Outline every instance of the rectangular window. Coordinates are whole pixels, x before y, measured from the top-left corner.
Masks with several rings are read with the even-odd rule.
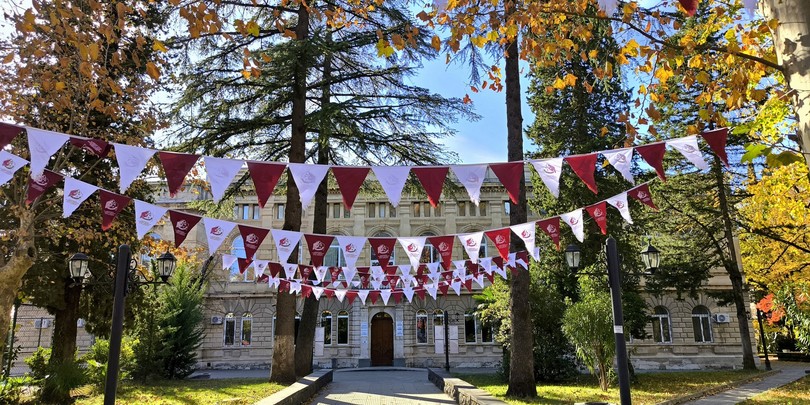
[[[379,213],[378,217],[381,218],[385,218],[386,216],[386,212],[387,204],[385,203],[382,203],[378,204]]]
[[[653,315],[652,323],[653,327],[653,335],[655,342],[660,343],[671,343],[671,340],[669,324],[669,316],[659,316]]]
[[[421,208],[423,208],[422,212],[424,217],[428,217],[432,216],[430,214],[431,207],[429,203],[427,202],[422,203],[423,207]]]
[[[397,216],[397,208],[392,205],[389,204],[389,217],[394,218],[398,217]]]
[[[423,311],[417,312],[416,321],[416,344],[423,344],[427,343],[427,314]]]
[[[458,202],[457,205],[457,215],[460,216],[465,216],[467,215],[466,202]]]
[[[253,219],[256,220],[260,220],[261,218],[261,211],[259,205],[253,205]]]
[[[712,342],[710,319],[708,315],[696,315],[692,314],[692,319],[695,342],[701,342],[705,343]]]
[[[338,344],[349,344],[349,317],[348,312],[342,311],[338,315],[338,326],[337,324],[338,332]]]
[[[440,217],[441,215],[441,206],[442,205],[438,204],[437,205],[433,210],[435,218],[436,217]]]
[[[367,211],[368,213],[368,218],[375,218],[376,216],[376,204],[374,203],[370,203],[369,202]]]
[[[465,325],[464,329],[465,335],[465,343],[476,343],[476,322],[474,314],[469,313],[464,316]]]
[[[224,343],[226,346],[230,346],[234,344],[235,330],[235,319],[231,317],[226,317],[224,327]]]
[[[331,337],[332,333],[332,316],[330,312],[323,312],[321,320],[321,325],[324,329],[324,345],[331,345],[332,343]]]
[[[248,346],[251,344],[252,330],[252,317],[248,316],[242,318],[241,341],[242,346]]]
[[[511,202],[509,201],[504,201],[504,213],[505,215],[509,215],[511,210]]]
[[[417,202],[416,202],[412,204],[413,209],[412,210],[412,216],[415,217],[420,217],[421,215],[421,204]]]
[[[479,213],[480,216],[486,216],[487,214],[487,202],[485,201],[480,201],[478,205]]]
[[[480,327],[481,331],[482,343],[493,343],[494,341],[493,331],[491,326],[485,324],[481,324]]]
[[[241,219],[247,220],[252,218],[251,205],[247,204],[243,204],[242,207],[242,214]]]
[[[343,213],[343,218],[350,218],[350,210],[344,208]]]
[[[340,218],[340,208],[341,208],[340,204],[333,204],[333,218]]]
[[[275,218],[279,220],[281,220],[285,218],[285,204],[276,204],[275,210],[276,214]]]

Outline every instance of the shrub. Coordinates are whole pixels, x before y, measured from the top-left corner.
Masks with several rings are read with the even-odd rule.
[[[103,389],[106,379],[107,364],[109,359],[109,340],[101,339],[97,339],[86,354],[81,359],[86,365],[87,382],[95,386],[100,389]],[[130,338],[124,338],[122,342],[120,358],[119,359],[119,381],[128,378],[135,367],[135,359],[133,347],[137,342]]]
[[[80,387],[86,383],[86,376],[84,370],[78,362],[71,360],[69,361],[64,361],[56,365],[48,376],[44,381],[41,392],[41,398],[49,398],[53,399],[58,398],[58,403],[62,403],[70,397],[71,390]]]
[[[49,363],[51,355],[51,348],[38,347],[36,351],[29,357],[24,360],[30,369],[29,375],[35,380],[43,380],[50,374]]]

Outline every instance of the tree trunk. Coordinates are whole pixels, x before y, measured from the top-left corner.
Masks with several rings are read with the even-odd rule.
[[[779,27],[773,32],[777,61],[782,67],[789,88],[794,92],[793,102],[796,109],[797,131],[798,142],[806,162],[810,167],[810,2],[806,0],[765,0],[763,4],[766,18],[775,18],[779,20]]]
[[[537,396],[534,378],[533,341],[532,320],[529,303],[529,295],[530,275],[528,271],[518,271],[511,279],[510,309],[511,329],[510,344],[511,356],[507,396],[532,397]],[[506,104],[508,161],[523,161],[523,144],[521,102],[519,60],[517,38],[506,47],[505,79],[506,85]],[[527,219],[525,182],[521,180],[518,204],[510,203],[510,225],[525,223]],[[518,238],[512,238],[512,251],[526,248]]]
[[[734,302],[736,309],[741,343],[743,351],[743,368],[749,370],[756,370],[750,336],[750,326],[746,310],[745,299],[745,290],[742,275],[738,266],[736,246],[734,240],[733,227],[726,196],[726,187],[719,158],[715,155],[712,164],[712,171],[715,177],[720,209],[724,227],[724,235],[728,248],[728,255],[724,263],[732,285]]]
[[[17,244],[9,261],[4,263],[0,267],[0,341],[5,342],[10,328],[12,311],[15,299],[21,286],[23,276],[32,267],[36,254],[34,248],[33,223],[34,215],[32,210],[23,210],[19,217],[20,225],[17,231]],[[5,351],[0,356],[0,367],[6,367]]]
[[[68,283],[64,281],[64,308],[53,310],[54,320],[54,326],[52,340],[52,349],[51,356],[49,360],[49,368],[52,370],[58,369],[58,365],[74,361],[77,347],[77,323],[79,316],[79,301],[81,292],[81,288],[75,287],[68,287]],[[43,390],[41,400],[47,403],[70,403],[70,395],[69,391],[65,391],[53,389],[51,390]]]
[[[291,115],[291,135],[288,162],[293,163],[303,163],[305,159],[305,148],[307,129],[305,120],[306,110],[306,98],[307,58],[305,50],[305,42],[308,36],[309,14],[305,5],[301,4],[298,9],[298,21],[295,29],[297,50],[297,57],[293,79],[293,93]],[[295,295],[287,293],[278,293],[276,301],[276,327],[274,339],[274,349],[270,377],[270,381],[285,384],[294,382],[296,378],[294,356],[295,349],[294,345],[296,302]],[[286,206],[283,230],[300,231],[302,219],[302,209],[298,188],[291,175],[287,176]],[[297,261],[299,249],[295,249],[288,260]]]

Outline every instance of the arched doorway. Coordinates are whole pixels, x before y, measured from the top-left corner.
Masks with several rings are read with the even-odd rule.
[[[374,315],[371,322],[371,366],[389,366],[393,365],[393,357],[394,353],[393,342],[393,320],[391,316],[383,311]]]

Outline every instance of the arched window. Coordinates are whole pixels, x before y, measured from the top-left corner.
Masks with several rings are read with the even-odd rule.
[[[672,341],[671,337],[670,318],[668,310],[662,306],[658,306],[654,308],[654,312],[652,316],[653,334],[655,342],[660,343],[671,343]]]
[[[692,312],[692,320],[695,342],[712,342],[711,319],[710,311],[706,307],[701,305],[694,308]]]
[[[235,339],[235,318],[233,313],[227,313],[224,318],[224,346],[233,346]]]
[[[427,344],[427,328],[428,318],[426,310],[418,310],[416,314],[416,344]]]
[[[338,312],[338,322],[337,326],[338,338],[337,344],[349,344],[349,315],[347,311],[343,310]]]
[[[338,239],[334,239],[327,252],[324,258],[324,266],[333,267],[342,267],[346,266],[346,263],[343,252],[337,240]]]
[[[430,242],[426,241],[425,245],[420,258],[420,263],[432,263],[440,261],[440,257],[438,252]],[[436,236],[435,233],[427,232],[420,235],[420,236],[427,237]]]
[[[433,313],[433,322],[434,326],[443,326],[444,324],[444,312],[440,309],[435,309]]]
[[[393,235],[385,231],[381,231],[376,233],[371,237],[376,238],[393,238]],[[376,256],[376,252],[374,252],[374,249],[370,249],[371,251],[371,257],[370,266],[378,266],[380,265],[379,261]],[[389,265],[396,265],[396,252],[397,250],[396,245],[394,250],[391,254],[389,261]]]
[[[332,332],[332,315],[330,311],[323,311],[321,317],[321,322],[320,326],[324,328],[324,345],[330,345],[332,342],[331,338]]]
[[[241,342],[242,346],[248,346],[251,344],[252,336],[252,313],[247,312],[242,315],[241,326]]]

